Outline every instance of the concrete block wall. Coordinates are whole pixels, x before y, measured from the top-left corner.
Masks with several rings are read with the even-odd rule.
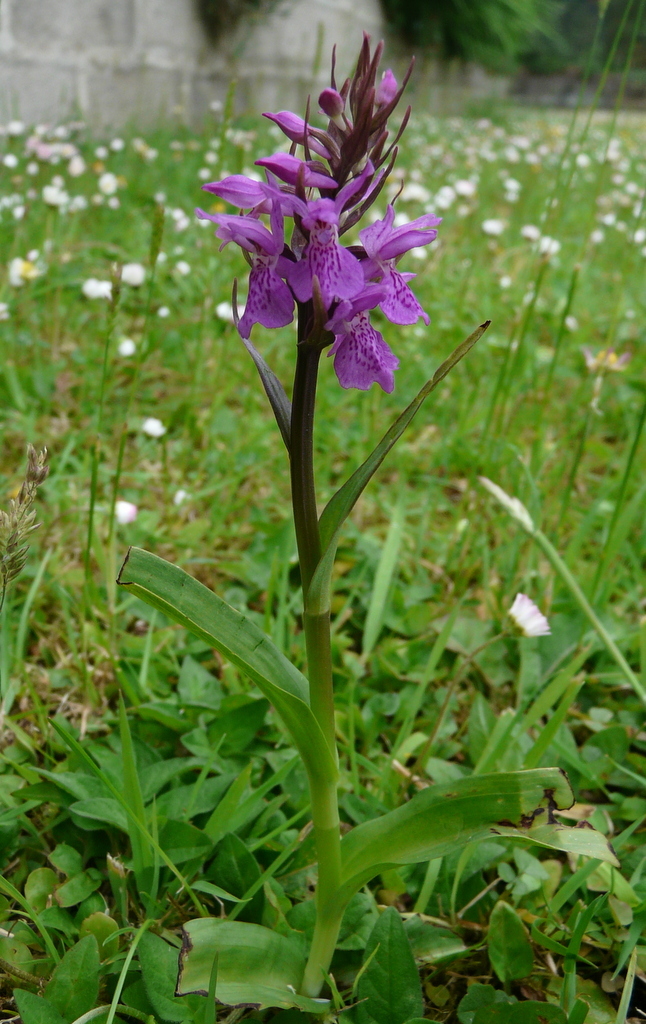
[[[327,82],[331,46],[337,42],[339,71],[344,74],[350,70],[365,30],[380,39],[384,27],[378,0],[278,0],[263,12],[246,19],[214,47],[209,40],[198,15],[195,0],[0,0],[0,122],[14,116],[28,122],[51,122],[72,117],[84,119],[96,129],[133,124],[147,126],[169,116],[198,124],[208,111],[210,102],[223,100],[232,76],[238,80],[238,107],[251,110],[301,107],[309,90]]]

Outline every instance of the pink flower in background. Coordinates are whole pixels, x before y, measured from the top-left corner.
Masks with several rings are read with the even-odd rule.
[[[122,500],[118,500],[115,504],[115,518],[120,525],[126,525],[134,521],[137,517],[138,513],[138,509],[136,505],[128,501]]]

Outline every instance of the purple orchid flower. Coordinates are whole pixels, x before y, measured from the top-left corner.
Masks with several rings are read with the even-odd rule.
[[[208,219],[218,225],[216,236],[223,241],[222,248],[231,241],[250,253],[252,266],[249,278],[249,289],[245,311],[238,324],[239,334],[245,339],[249,338],[252,327],[256,322],[267,328],[276,328],[288,325],[293,319],[294,299],[290,290],[283,280],[291,263],[282,254],[284,246],[283,216],[279,204],[273,204],[270,219],[271,231],[255,217],[220,214],[211,215],[200,210],[196,211],[199,219]]]
[[[339,382],[343,388],[369,389],[376,381],[386,393],[391,393],[394,388],[394,371],[399,367],[399,361],[378,331],[370,324],[369,311],[384,299],[384,288],[380,285],[369,285],[351,300],[340,302],[326,328],[335,334],[335,341],[328,354],[334,357],[334,368]]]
[[[359,192],[368,177],[375,172],[369,161],[361,174],[343,187],[334,199],[322,198],[305,203],[294,196],[287,197],[293,211],[300,214],[303,226],[309,233],[309,242],[300,261],[289,265],[287,278],[298,301],[304,302],[312,297],[312,280],[315,275],[318,279],[323,303],[328,308],[334,300],[351,299],[365,288],[365,276],[359,260],[338,241],[340,220],[344,207],[353,196]]]
[[[303,186],[323,189],[334,189],[338,187],[337,182],[330,176],[317,170],[313,167],[311,162],[306,162],[291,154],[280,152],[270,157],[263,158],[255,161],[256,165],[262,166],[288,184],[294,186],[296,185],[300,174]]]
[[[281,111],[277,113],[264,112],[263,116],[273,121],[290,140],[304,146],[307,126],[307,140],[310,150],[328,160],[331,155],[330,150],[317,138],[317,134],[322,134],[308,124],[299,116],[289,111]]]
[[[396,259],[415,246],[428,244],[437,237],[436,225],[441,222],[441,218],[428,214],[397,228],[393,227],[395,213],[393,206],[389,204],[384,218],[361,230],[359,236],[368,257],[362,266],[367,281],[378,275],[381,283],[386,287],[387,294],[381,305],[382,310],[391,322],[403,325],[413,324],[421,317],[429,325],[430,319],[422,308],[407,282],[417,275],[399,272],[395,265]]]

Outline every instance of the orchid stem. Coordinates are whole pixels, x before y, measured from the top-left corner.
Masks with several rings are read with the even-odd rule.
[[[321,545],[316,500],[313,460],[314,413],[320,348],[306,340],[309,306],[299,305],[298,345],[292,404],[290,465],[294,522],[297,541],[304,601],[304,624],[310,693],[310,706],[336,760],[334,708],[329,614],[315,615],[308,612],[308,589],[321,556]],[[315,998],[320,992],[335,949],[344,908],[338,898],[341,873],[340,836],[336,777],[310,781],[311,803],[318,862],[318,880],[316,894],[316,925],[301,992]]]

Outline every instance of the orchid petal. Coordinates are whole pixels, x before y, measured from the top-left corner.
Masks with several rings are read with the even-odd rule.
[[[243,338],[248,340],[253,324],[258,323],[267,328],[277,328],[285,326],[293,321],[294,300],[291,292],[272,267],[266,264],[258,264],[251,271],[249,281],[249,291],[245,311],[238,325],[238,330]]]
[[[334,356],[334,368],[342,388],[356,388],[360,390],[368,390],[374,382],[378,383],[386,393],[391,393],[394,388],[394,371],[399,367],[399,361],[384,340],[382,336],[370,323],[368,313],[360,313],[351,321],[348,332],[338,335],[329,353]]]
[[[381,308],[386,317],[392,322],[401,325],[408,325],[416,323],[421,316],[426,324],[430,324],[430,317],[423,309],[405,280],[416,275],[401,274],[392,267],[384,276],[382,283],[388,286],[387,296],[381,303]]]
[[[220,181],[209,183],[202,186],[203,190],[213,194],[237,207],[244,208],[253,208],[262,203],[265,197],[261,183],[244,175],[236,174],[227,177]]]

